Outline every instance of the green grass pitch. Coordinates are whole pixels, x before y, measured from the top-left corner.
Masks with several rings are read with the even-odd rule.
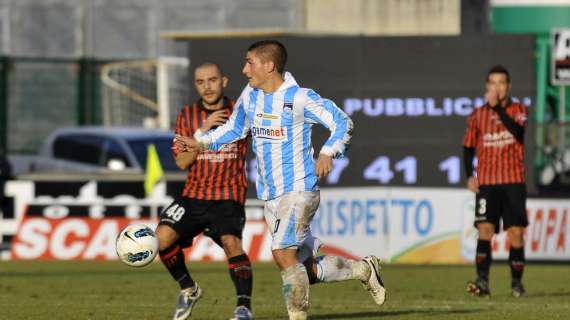
[[[525,283],[528,293],[527,297],[516,299],[510,296],[510,281],[509,270],[506,264],[494,264],[491,273],[492,298],[469,297],[465,291],[465,282],[473,277],[474,271],[472,266],[416,266],[386,265],[383,270],[388,292],[387,302],[381,307],[375,305],[369,295],[356,281],[312,286],[310,319],[556,319],[570,319],[570,265],[528,265],[525,271]],[[161,264],[156,263],[141,269],[130,268],[118,262],[16,262],[0,261],[0,319],[171,319],[178,290],[176,285]],[[204,290],[204,295],[194,310],[191,319],[229,319],[234,308],[235,296],[225,263],[189,263],[191,273]],[[268,263],[254,263],[254,282],[253,309],[256,319],[286,319],[286,311],[281,294],[281,278],[275,266]]]

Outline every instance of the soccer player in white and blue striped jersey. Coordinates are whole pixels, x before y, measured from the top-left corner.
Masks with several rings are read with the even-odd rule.
[[[309,306],[309,284],[321,282],[331,282],[355,279],[360,280],[378,305],[384,304],[385,290],[379,273],[380,263],[377,257],[369,256],[359,261],[333,256],[314,257],[322,243],[311,234],[310,225],[319,204],[318,180],[324,178],[332,170],[332,159],[344,156],[350,143],[353,126],[351,119],[330,100],[321,98],[315,91],[300,87],[290,73],[284,71],[287,55],[285,47],[279,41],[265,40],[254,43],[248,50],[243,71],[249,81],[237,102],[231,117],[224,125],[206,133],[198,132],[195,136],[197,141],[177,136],[189,145],[199,144],[202,149],[219,150],[228,144],[245,137],[251,132],[253,148],[258,160],[258,173],[256,183],[258,198],[265,200],[264,215],[273,238],[272,251],[275,262],[282,271],[283,291],[290,319],[306,319]],[[310,130],[314,124],[320,124],[332,132],[321,150],[315,164]]]

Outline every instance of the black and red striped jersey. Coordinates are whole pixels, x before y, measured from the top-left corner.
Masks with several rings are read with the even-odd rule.
[[[232,200],[245,203],[247,183],[245,169],[247,145],[247,139],[243,139],[225,146],[219,151],[201,151],[194,162],[188,169],[188,174],[182,195],[191,198],[207,200]],[[200,99],[190,107],[186,105],[178,114],[175,133],[180,135],[192,137],[196,131],[213,111],[204,108]],[[224,109],[229,117],[235,103],[224,96]]]
[[[468,118],[468,127],[463,139],[463,146],[470,148],[476,148],[476,154],[478,159],[477,168],[477,178],[480,185],[487,185],[517,183],[525,183],[524,154],[524,141],[519,141],[510,133],[502,122],[497,113],[489,105],[485,105],[475,109]],[[528,112],[528,108],[524,105],[519,103],[511,102],[505,107],[506,114],[518,124],[526,127]]]

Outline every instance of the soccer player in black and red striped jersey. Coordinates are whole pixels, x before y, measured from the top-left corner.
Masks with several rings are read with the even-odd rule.
[[[492,260],[491,241],[495,233],[499,233],[502,218],[503,229],[507,231],[510,246],[509,261],[512,279],[511,285],[513,296],[519,297],[526,293],[522,283],[522,276],[525,263],[523,231],[528,224],[526,212],[526,194],[524,160],[524,135],[528,114],[526,106],[511,99],[509,95],[511,88],[510,76],[508,70],[499,64],[489,70],[486,81],[486,104],[474,110],[468,120],[468,127],[463,140],[464,150],[464,165],[468,179],[467,184],[468,189],[476,193],[475,226],[479,232],[476,253],[477,280],[467,283],[467,291],[473,295],[484,296],[490,295],[489,282],[489,271]],[[476,174],[473,169],[473,162],[475,151],[478,159]]]
[[[245,211],[244,206],[247,184],[245,172],[245,163],[247,139],[240,140],[227,146],[219,151],[201,151],[189,148],[175,139],[173,146],[173,151],[178,167],[189,172],[182,195],[178,197],[161,213],[159,225],[156,232],[159,242],[159,254],[162,261],[174,279],[179,283],[181,289],[173,320],[188,319],[195,304],[202,294],[202,290],[190,275],[186,267],[182,249],[191,245],[194,237],[203,232],[223,248],[228,258],[229,272],[237,293],[237,305],[232,319],[245,320],[253,318],[251,311],[252,273],[251,264],[248,257],[242,248],[241,237],[245,221]],[[228,81],[217,64],[205,63],[198,66],[194,72],[194,83],[198,93],[201,98],[191,106],[184,107],[178,115],[175,132],[177,136],[192,137],[198,129],[205,132],[226,122],[232,110],[234,103],[222,93]]]

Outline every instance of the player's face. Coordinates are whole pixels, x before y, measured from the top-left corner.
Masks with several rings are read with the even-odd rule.
[[[486,84],[486,88],[488,92],[496,92],[499,97],[499,101],[504,101],[508,96],[508,94],[511,88],[511,84],[509,83],[505,74],[501,73],[491,73],[488,77]]]
[[[216,66],[210,65],[205,65],[207,66],[200,67],[195,70],[194,77],[195,78],[194,83],[199,96],[203,99],[204,104],[209,105],[216,105],[221,99],[223,95],[223,90],[227,84],[227,78],[221,75],[220,70]]]
[[[242,72],[247,78],[250,86],[256,88],[260,88],[265,82],[268,77],[267,66],[254,51],[249,51],[246,55],[245,64]]]

